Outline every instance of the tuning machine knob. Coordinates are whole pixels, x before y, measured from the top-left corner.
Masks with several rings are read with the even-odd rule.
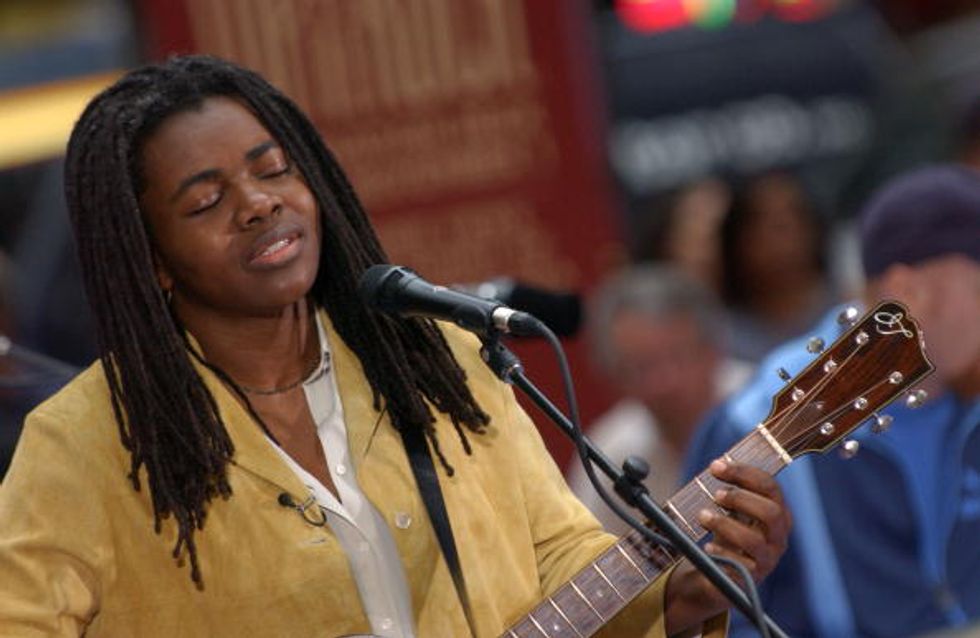
[[[815,354],[823,352],[825,345],[825,340],[818,336],[815,336],[808,339],[806,346],[806,350],[811,354]]]
[[[885,432],[889,429],[893,421],[893,417],[886,414],[874,414],[874,421],[872,424],[871,429],[873,433],[878,434]]]
[[[917,389],[909,392],[906,397],[905,402],[907,407],[915,409],[922,406],[929,395],[924,389]]]
[[[840,452],[841,457],[845,459],[852,459],[858,452],[860,447],[860,443],[852,439],[847,440],[841,445]]]
[[[780,379],[786,382],[790,381],[792,377],[788,371],[784,367],[779,367],[776,372]]]
[[[857,308],[853,306],[848,306],[839,313],[837,320],[840,325],[847,327],[852,326],[856,324],[860,314]]]

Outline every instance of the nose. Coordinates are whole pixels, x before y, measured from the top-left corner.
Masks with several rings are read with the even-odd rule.
[[[261,184],[251,180],[245,180],[239,186],[239,201],[236,211],[236,220],[239,226],[244,229],[264,222],[280,213],[283,205],[281,197],[263,188]]]

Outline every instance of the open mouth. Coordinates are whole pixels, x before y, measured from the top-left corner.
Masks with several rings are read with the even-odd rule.
[[[301,248],[303,234],[300,228],[290,225],[290,227],[281,227],[271,230],[259,237],[253,245],[246,262],[249,267],[263,269],[274,268],[289,263],[299,255]]]

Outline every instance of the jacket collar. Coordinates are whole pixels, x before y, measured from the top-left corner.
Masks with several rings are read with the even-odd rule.
[[[235,446],[233,462],[240,467],[295,495],[305,494],[307,490],[300,480],[280,457],[260,427],[230,390],[212,371],[195,359],[191,359],[215,400],[221,418]],[[359,360],[337,333],[327,313],[319,308],[319,317],[329,344],[331,353],[332,371],[335,375],[342,404],[352,459],[356,467],[360,467],[379,429],[384,426],[388,418],[373,406],[373,392],[364,374]],[[200,346],[192,335],[188,334],[189,346],[200,354]]]

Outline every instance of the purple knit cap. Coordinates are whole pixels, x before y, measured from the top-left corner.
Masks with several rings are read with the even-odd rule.
[[[861,250],[866,277],[875,277],[895,263],[913,264],[935,257],[960,253],[980,262],[980,172],[962,166],[935,165],[906,173],[888,182],[874,194],[861,213]]]

